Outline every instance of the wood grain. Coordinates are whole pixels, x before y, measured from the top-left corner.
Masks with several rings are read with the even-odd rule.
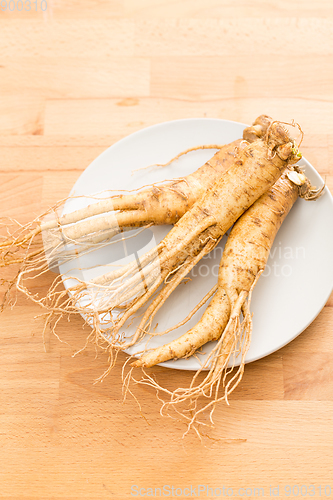
[[[92,56],[71,57],[70,52],[68,56],[62,57],[60,67],[58,58],[52,55],[46,55],[37,59],[30,55],[20,58],[7,57],[2,59],[3,65],[0,73],[3,86],[8,89],[11,95],[20,90],[22,80],[26,79],[29,83],[29,91],[44,98],[70,98],[74,99],[83,98],[90,98],[97,95],[101,98],[107,98],[116,95],[120,97],[127,97],[128,95],[149,96],[150,92],[150,62],[148,58],[130,57],[100,57],[96,54]]]
[[[193,0],[168,1],[162,0],[49,0],[46,12],[0,12],[0,214],[26,223],[66,195],[82,171],[107,147],[128,134],[155,123],[186,117],[215,117],[249,123],[262,112],[283,120],[297,119],[305,133],[301,151],[324,177],[333,193],[333,14],[330,0],[285,2]],[[201,443],[193,433],[182,439],[184,426],[159,414],[160,405],[152,389],[139,385],[132,388],[142,407],[141,413],[133,397],[122,402],[121,368],[125,355],[103,382],[95,382],[109,366],[106,356],[89,344],[83,352],[74,356],[85,344],[88,332],[79,317],[59,322],[57,339],[47,328],[43,337],[43,320],[40,309],[19,294],[15,307],[0,314],[0,497],[7,500],[72,500],[131,499],[134,485],[142,488],[189,487],[232,488],[236,498],[239,488],[257,488],[262,498],[273,498],[269,488],[279,487],[279,497],[288,498],[285,485],[315,485],[315,498],[320,498],[319,487],[332,486],[333,450],[333,294],[315,321],[295,340],[277,352],[247,366],[243,380],[230,399],[230,406],[220,405],[216,410],[215,425]],[[156,378],[170,387],[187,384],[192,374],[156,367]],[[50,272],[36,281],[33,291],[45,293],[54,275]],[[2,280],[10,279],[11,271],[0,269]]]

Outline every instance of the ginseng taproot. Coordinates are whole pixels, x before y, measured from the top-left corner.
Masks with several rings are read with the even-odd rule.
[[[217,403],[222,400],[228,401],[228,395],[237,387],[243,376],[246,355],[250,344],[252,329],[252,319],[250,311],[251,295],[259,277],[265,268],[271,247],[279,229],[298,197],[308,200],[315,200],[321,195],[323,188],[316,190],[301,171],[296,167],[287,169],[272,187],[257,200],[238,220],[231,231],[224,249],[220,265],[217,286],[212,290],[215,294],[198,323],[182,336],[160,347],[145,353],[137,360],[130,364],[134,367],[150,368],[159,363],[172,359],[188,357],[196,353],[200,347],[211,341],[217,341],[201,367],[195,374],[189,386],[171,391],[160,386],[154,377],[148,375],[140,382],[150,385],[158,390],[160,399],[163,392],[167,399],[163,405],[162,412],[166,408],[175,408],[188,423],[188,429],[200,422],[199,418],[205,411],[210,410],[210,421],[213,425],[212,415]],[[199,374],[208,369],[200,383]],[[127,384],[130,378],[128,373]]]
[[[215,295],[199,323],[180,339],[155,351],[146,353],[139,360],[134,362],[133,367],[149,367],[167,359],[190,356],[209,340],[219,341],[209,357],[210,363],[209,372],[202,383],[197,383],[198,372],[189,388],[180,388],[173,392],[166,391],[170,398],[168,404],[175,406],[189,401],[193,416],[186,416],[190,426],[197,421],[198,414],[210,407],[214,408],[217,401],[227,397],[242,377],[245,356],[251,333],[251,319],[249,311],[249,300],[253,287],[265,264],[266,254],[283,219],[300,192],[302,186],[304,197],[317,196],[302,174],[292,167],[301,157],[298,147],[282,124],[263,115],[244,131],[244,138],[221,148],[209,162],[188,177],[160,187],[153,186],[136,194],[120,195],[64,216],[56,221],[37,221],[37,227],[24,227],[13,237],[7,239],[0,244],[3,266],[17,263],[21,266],[15,280],[17,288],[46,310],[46,322],[57,321],[64,315],[81,314],[93,329],[88,339],[106,347],[110,354],[110,368],[114,364],[117,353],[138,343],[146,334],[155,335],[151,330],[153,318],[171,294],[201,258],[214,248],[228,229],[239,219],[229,238],[220,269],[219,282],[205,298]],[[67,275],[56,277],[44,298],[32,292],[27,285],[34,276],[44,273],[50,266],[50,258],[44,258],[45,247],[34,247],[37,236],[49,231],[60,234],[59,245],[51,245],[55,263],[59,262],[58,251],[60,247],[66,248],[67,242],[81,242],[84,249],[107,240],[126,227],[135,227],[163,223],[175,224],[165,238],[154,248],[129,264],[88,281]],[[248,274],[240,272],[241,264],[230,257],[241,238],[244,244],[248,245],[247,232],[242,230],[247,224],[251,240],[251,223],[255,218],[266,239],[252,246],[256,256],[246,267]],[[240,368],[230,380],[226,381],[227,368],[233,355],[242,346],[243,351]],[[141,322],[130,337],[124,331],[125,325],[137,312],[142,313]],[[198,399],[208,395],[210,401],[201,408],[197,408]],[[281,207],[275,209],[277,220],[270,219],[270,208],[276,203]],[[270,234],[263,230],[261,219],[271,228]],[[146,382],[163,391],[154,380],[147,378]],[[67,290],[63,290],[63,280],[71,280]],[[222,381],[226,388],[223,395],[218,394]],[[17,256],[18,251],[23,251],[23,257]],[[89,218],[102,214],[100,218]],[[241,312],[245,320],[240,321]],[[282,173],[287,169],[288,175]]]
[[[145,333],[149,333],[152,319],[167,298],[199,260],[217,245],[223,235],[240,216],[251,205],[276,182],[288,165],[296,163],[301,158],[295,142],[280,122],[270,122],[264,136],[251,143],[243,140],[236,150],[232,165],[228,169],[181,218],[162,241],[154,248],[139,258],[115,271],[109,272],[87,282],[75,278],[67,290],[63,291],[61,275],[56,279],[46,296],[41,298],[31,294],[25,285],[25,281],[34,269],[26,269],[19,274],[16,287],[48,310],[50,317],[79,313],[84,315],[87,321],[92,327],[91,338],[100,339],[107,342],[114,353],[126,349],[139,341]],[[130,339],[122,332],[124,324],[153,297],[153,299],[145,312],[138,328]]]
[[[75,242],[81,245],[81,252],[86,251],[89,246],[93,247],[108,240],[127,228],[132,228],[164,224],[175,224],[192,206],[228,169],[233,164],[235,153],[243,140],[239,139],[229,144],[223,145],[208,145],[191,148],[173,158],[168,164],[187,152],[200,149],[219,149],[215,155],[201,167],[187,176],[147,187],[143,186],[140,190],[134,193],[114,195],[75,211],[59,216],[57,211],[64,201],[64,199],[35,220],[17,229],[14,234],[0,242],[0,267],[16,264],[42,263],[44,252],[57,254],[57,267],[60,263],[61,250],[66,244]],[[265,115],[261,115],[254,122],[252,126],[246,128],[243,133],[243,139],[251,142],[263,136],[271,122],[271,118]],[[50,248],[45,248],[45,242],[42,238],[43,233],[52,231],[53,241]],[[63,260],[68,259],[68,254],[64,253]]]

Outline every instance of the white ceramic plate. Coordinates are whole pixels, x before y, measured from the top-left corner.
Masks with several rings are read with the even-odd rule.
[[[253,313],[253,334],[250,348],[246,358],[247,362],[259,359],[279,349],[295,338],[314,320],[325,304],[332,290],[333,274],[333,198],[326,187],[324,195],[314,203],[299,199],[283,224],[275,240],[267,266],[253,293],[251,308]],[[142,169],[132,175],[132,171],[152,164],[165,162],[187,148],[202,144],[224,144],[241,137],[245,124],[217,119],[185,119],[164,123],[146,128],[123,139],[106,150],[84,171],[72,189],[71,195],[89,195],[108,189],[116,190],[132,189],[161,180],[184,176],[196,169],[212,156],[214,151],[205,150],[190,153],[167,167]],[[218,266],[226,238],[224,237],[218,248],[206,257],[195,267],[190,275],[193,280],[180,285],[158,313],[154,322],[158,322],[158,331],[165,330],[184,318],[216,282]],[[107,247],[85,258],[84,266],[101,266],[82,272],[79,277],[88,280],[108,269],[107,263],[117,259],[114,247]],[[135,249],[141,254],[159,241],[170,231],[170,226],[157,226],[148,230],[140,244],[142,248],[136,249],[130,246],[131,260]],[[163,344],[179,336],[196,323],[204,311],[204,305],[186,325],[162,337],[154,337],[148,345],[152,348]],[[162,366],[180,369],[197,369],[199,365],[198,359],[192,358],[166,362]],[[299,163],[305,167],[305,172],[315,186],[322,186],[323,180],[312,166],[303,158]],[[74,198],[67,203],[65,209],[69,212],[89,203],[87,198]],[[61,266],[61,272],[71,274],[66,266]],[[207,354],[210,348],[208,344],[204,349]],[[128,331],[133,332],[134,324]]]

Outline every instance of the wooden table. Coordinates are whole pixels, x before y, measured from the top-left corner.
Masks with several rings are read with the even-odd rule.
[[[283,120],[297,119],[306,133],[301,151],[333,187],[333,18],[330,0],[282,2],[195,0],[171,2],[164,0],[48,0],[45,12],[33,3],[30,11],[19,11],[19,3],[0,13],[0,169],[1,215],[14,217],[21,222],[26,222],[66,195],[78,176],[100,152],[122,137],[151,124],[185,117],[215,117],[250,123],[261,112]],[[201,443],[194,434],[182,440],[183,426],[159,415],[159,405],[152,390],[137,386],[136,393],[142,404],[142,415],[131,397],[122,405],[120,374],[123,358],[103,383],[92,384],[108,365],[103,353],[96,358],[92,345],[73,359],[72,354],[84,345],[86,334],[79,318],[59,323],[58,333],[62,343],[47,331],[43,343],[39,308],[20,296],[14,309],[5,311],[0,318],[0,403],[0,498],[16,500],[67,499],[127,499],[152,492],[148,488],[161,488],[182,498],[197,494],[204,498],[219,495],[250,498],[297,497],[297,493],[318,498],[329,498],[329,485],[333,489],[333,295],[312,325],[298,338],[278,352],[247,366],[243,381],[231,399],[230,407],[221,404],[216,411],[216,426]],[[189,374],[157,368],[158,376],[180,385],[189,380]],[[49,274],[35,286],[44,292],[50,283]]]

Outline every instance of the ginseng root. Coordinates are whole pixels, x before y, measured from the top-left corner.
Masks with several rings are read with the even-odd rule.
[[[159,245],[138,259],[118,270],[106,274],[87,283],[78,281],[68,288],[69,295],[64,291],[57,291],[54,286],[45,299],[32,298],[57,314],[83,313],[93,328],[93,336],[103,331],[111,347],[117,349],[126,349],[139,341],[149,328],[153,316],[184,277],[200,259],[215,247],[223,235],[248,207],[252,204],[275,183],[287,166],[297,162],[301,156],[296,145],[282,125],[278,122],[271,122],[264,137],[252,143],[243,142],[243,148],[238,148],[233,165],[183,216]],[[127,320],[151,299],[157,292],[148,314],[144,315],[143,321],[130,339],[121,331]],[[24,287],[24,273],[21,273],[18,283],[18,288],[29,294]]]
[[[243,140],[240,139],[224,146],[215,145],[195,147],[185,151],[209,148],[219,148],[218,152],[207,162],[193,173],[185,177],[144,188],[132,194],[118,194],[75,211],[61,216],[57,216],[57,211],[63,202],[60,202],[40,217],[25,226],[20,227],[14,235],[0,242],[0,267],[27,261],[42,256],[44,251],[57,253],[59,265],[60,249],[66,244],[76,242],[82,245],[82,251],[86,251],[87,247],[96,245],[111,238],[126,228],[144,227],[153,224],[175,224],[182,216],[203,194],[230,166],[234,160],[235,152]],[[256,119],[253,125],[244,130],[243,138],[252,141],[264,135],[271,121],[265,114]],[[45,248],[41,235],[48,232],[48,240],[53,239],[50,248]],[[66,255],[61,258],[66,260]]]
[[[220,264],[217,291],[198,323],[185,334],[173,341],[145,354],[131,365],[135,367],[152,367],[158,363],[191,355],[207,342],[218,340],[202,366],[195,374],[189,387],[179,388],[172,392],[161,387],[152,377],[148,376],[142,382],[158,389],[159,393],[164,391],[169,397],[164,406],[178,408],[188,402],[187,410],[180,412],[187,420],[189,428],[199,421],[199,415],[210,409],[210,422],[213,423],[212,416],[216,403],[222,400],[228,401],[228,396],[237,386],[241,380],[244,370],[245,358],[250,344],[252,328],[252,321],[249,309],[252,291],[260,275],[265,268],[271,247],[278,230],[298,197],[310,200],[319,198],[323,188],[316,191],[301,171],[296,167],[286,171],[271,188],[256,201],[240,218],[234,226],[227,241]],[[210,368],[201,383],[197,381],[200,373],[206,368]],[[241,312],[244,318],[241,322]],[[233,369],[236,363],[240,365]]]

